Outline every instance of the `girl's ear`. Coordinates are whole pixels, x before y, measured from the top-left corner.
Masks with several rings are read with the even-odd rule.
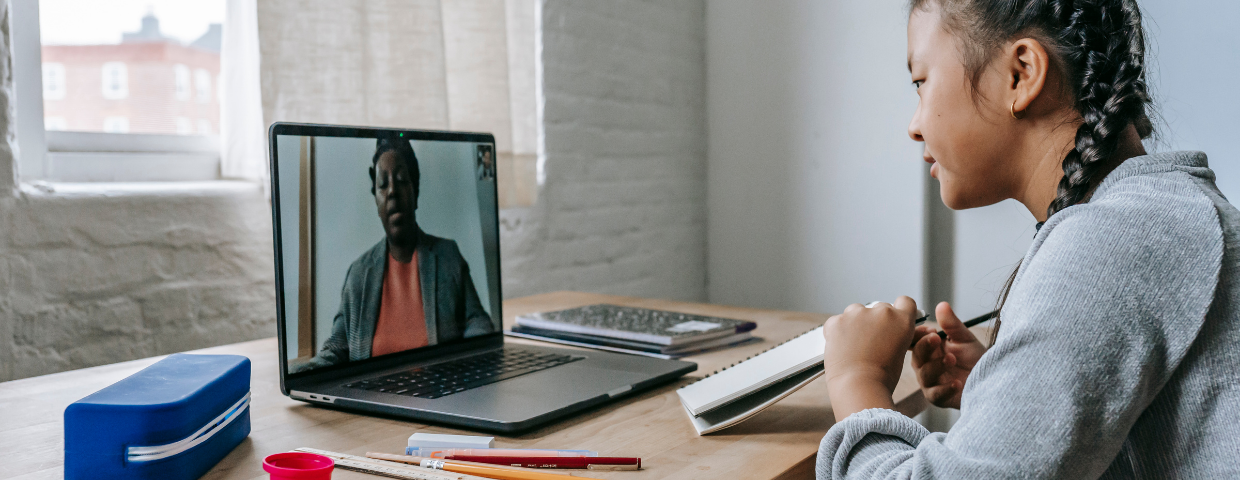
[[[1005,51],[1007,59],[1005,68],[1011,79],[1008,101],[1011,105],[1012,116],[1018,117],[1042,94],[1047,84],[1050,73],[1050,57],[1041,43],[1033,38],[1022,38],[1012,43]]]

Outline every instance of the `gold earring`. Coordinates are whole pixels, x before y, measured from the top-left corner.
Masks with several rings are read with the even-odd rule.
[[[1020,119],[1015,112],[1015,105],[1016,101],[1014,98],[1014,100],[1011,107],[1010,106],[1010,111],[1012,118],[1019,120]]]

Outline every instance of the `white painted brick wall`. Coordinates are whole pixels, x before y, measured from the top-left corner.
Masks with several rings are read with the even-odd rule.
[[[0,381],[267,337],[274,335],[274,288],[269,207],[259,185],[242,182],[219,182],[212,185],[183,185],[139,193],[133,191],[45,192],[29,189],[20,196],[0,200]]]
[[[660,298],[699,300],[705,299],[705,76],[704,3],[700,1],[658,2],[632,0],[601,2],[544,0],[542,6],[542,53],[545,109],[546,181],[535,207],[506,210],[501,214],[505,297],[563,289]]]
[[[12,67],[10,26],[10,18],[11,8],[8,1],[2,1],[0,5],[0,201],[16,193],[17,165],[16,156],[14,152],[16,148],[15,135],[15,124],[7,120],[12,117],[15,100],[13,96]],[[0,334],[4,333],[0,327]]]

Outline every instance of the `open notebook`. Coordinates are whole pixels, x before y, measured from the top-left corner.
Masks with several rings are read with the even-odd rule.
[[[823,374],[823,353],[825,345],[821,327],[817,327],[790,340],[739,363],[711,374],[699,381],[681,388],[677,392],[699,435],[711,433],[744,421],[809,383]]]

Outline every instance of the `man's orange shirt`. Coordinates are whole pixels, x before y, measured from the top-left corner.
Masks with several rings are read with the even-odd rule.
[[[428,338],[418,267],[418,258],[416,250],[409,263],[402,263],[388,255],[386,270],[383,283],[381,304],[372,345],[372,357],[399,352],[428,345]]]

